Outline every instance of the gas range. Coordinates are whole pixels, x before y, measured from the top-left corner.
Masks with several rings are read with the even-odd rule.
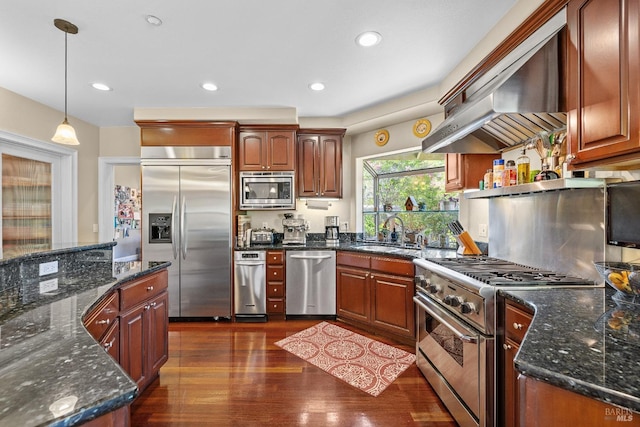
[[[465,256],[446,258],[414,259],[416,267],[416,293],[418,297],[430,298],[444,305],[446,309],[473,324],[483,333],[490,335],[494,333],[495,323],[495,313],[494,302],[497,289],[502,288],[562,287],[585,286],[599,286],[594,282],[581,278],[527,266],[496,258],[484,256]]]

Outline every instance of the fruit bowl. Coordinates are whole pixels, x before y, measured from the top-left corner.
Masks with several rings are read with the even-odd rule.
[[[618,291],[618,293],[627,297],[635,298],[636,296],[640,296],[640,264],[627,263],[621,262],[594,262],[597,271],[609,286]]]

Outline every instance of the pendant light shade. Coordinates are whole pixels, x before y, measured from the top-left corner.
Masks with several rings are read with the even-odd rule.
[[[69,145],[79,145],[75,130],[68,122],[67,115],[67,34],[77,34],[78,30],[77,26],[63,19],[55,19],[54,24],[56,27],[65,33],[65,98],[64,100],[65,114],[63,122],[58,126],[54,135],[51,140],[57,143]]]

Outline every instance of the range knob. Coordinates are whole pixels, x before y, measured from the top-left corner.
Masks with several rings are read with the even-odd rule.
[[[453,307],[457,307],[461,305],[464,302],[462,297],[454,295],[447,295],[443,300],[444,303]]]
[[[428,289],[429,292],[433,294],[436,294],[441,291],[441,286],[440,286],[436,284],[429,284]]]
[[[424,287],[426,284],[426,280],[424,276],[425,275],[418,275],[414,277],[414,282],[416,286],[419,286]]]
[[[474,303],[470,302],[465,302],[461,304],[461,312],[464,314],[469,314],[475,312],[476,312],[476,307]]]

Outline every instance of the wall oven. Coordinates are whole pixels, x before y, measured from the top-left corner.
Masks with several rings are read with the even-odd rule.
[[[295,209],[295,172],[284,171],[286,172],[240,172],[240,193],[239,198],[240,204],[239,208],[243,210],[274,209]]]

